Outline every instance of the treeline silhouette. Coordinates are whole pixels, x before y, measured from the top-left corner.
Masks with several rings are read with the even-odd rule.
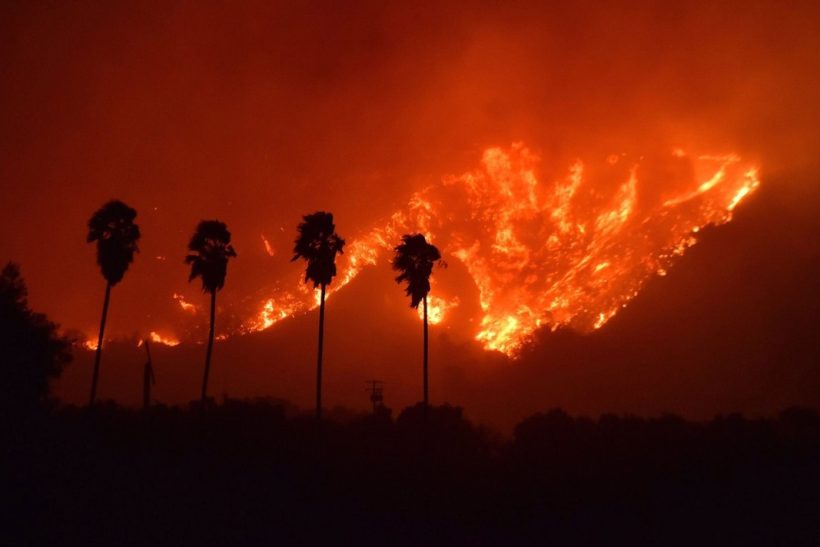
[[[96,244],[98,265],[106,282],[105,293],[92,377],[89,406],[95,405],[106,324],[112,288],[121,281],[139,249],[140,230],[135,222],[137,211],[119,200],[113,200],[106,203],[92,215],[88,223],[87,242]],[[345,241],[336,232],[333,216],[330,212],[319,211],[305,216],[298,225],[292,261],[303,259],[306,264],[304,283],[313,283],[314,289],[320,289],[315,413],[317,418],[322,418],[322,376],[325,306],[326,291],[337,273],[335,261],[338,254],[343,254]],[[208,401],[207,389],[215,334],[217,292],[224,288],[229,260],[237,257],[227,225],[219,220],[203,220],[198,225],[188,244],[189,253],[184,259],[191,267],[189,282],[201,278],[203,292],[210,295],[210,315],[208,339],[201,392],[201,403]],[[427,296],[431,288],[429,280],[434,264],[441,262],[441,255],[436,247],[428,243],[422,234],[402,235],[402,241],[395,249],[393,268],[400,273],[396,278],[397,283],[407,282],[406,294],[411,297],[411,307],[416,308],[423,302],[423,404],[429,405],[428,386],[428,331]],[[149,377],[146,373],[144,391],[148,391]]]
[[[470,422],[457,407],[419,405],[404,409],[394,420],[386,410],[372,414],[330,411],[321,422],[277,400],[226,400],[219,405],[155,406],[140,412],[101,402],[93,412],[73,406],[27,418],[6,447],[14,478],[10,493],[19,512],[12,525],[22,543],[136,545],[180,544],[379,545],[537,545],[557,544],[748,545],[807,545],[817,538],[820,501],[820,418],[814,410],[792,408],[773,419],[747,419],[739,415],[720,416],[709,422],[690,422],[672,415],[649,419],[630,416],[572,417],[557,409],[522,420],[508,440]]]
[[[31,310],[28,303],[28,291],[18,265],[8,262],[0,272],[0,415],[9,416],[35,411],[49,404],[50,383],[59,377],[63,369],[72,360],[71,340],[59,334],[57,326],[44,315]]]
[[[86,407],[61,406],[50,398],[49,385],[71,359],[71,340],[59,334],[57,325],[29,308],[26,287],[18,266],[9,262],[0,273],[0,443],[2,450],[4,519],[0,527],[2,543],[16,545],[306,544],[375,545],[637,545],[815,545],[820,534],[820,419],[816,410],[791,407],[772,419],[747,419],[740,415],[720,416],[708,422],[692,422],[671,414],[649,419],[632,416],[573,417],[557,409],[527,417],[507,439],[469,421],[460,407],[427,404],[426,361],[423,401],[397,414],[378,404],[371,414],[336,408],[321,415],[321,310],[316,414],[306,414],[284,401],[203,398],[184,407],[157,405],[134,411],[106,401]],[[137,249],[138,233],[130,207],[115,205],[116,220],[103,214],[95,238],[107,289],[99,336],[102,341],[111,287],[121,280]],[[344,246],[328,213],[305,216],[300,228],[294,256],[307,261],[306,279],[322,289],[335,274],[334,259]],[[217,221],[201,222],[190,242],[191,279],[200,278],[213,303],[234,253],[226,225]],[[429,290],[429,274],[441,255],[420,235],[404,236],[394,259],[399,282],[407,281],[411,305],[419,306]],[[206,355],[202,394],[206,396],[209,359]],[[94,368],[99,372],[99,345]]]

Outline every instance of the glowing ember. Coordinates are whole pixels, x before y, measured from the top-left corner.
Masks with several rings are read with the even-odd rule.
[[[630,160],[625,154],[612,154],[588,165],[579,159],[570,165],[565,175],[552,182],[538,179],[540,158],[520,143],[508,148],[485,149],[479,169],[448,178],[413,195],[406,209],[394,213],[385,224],[349,243],[339,262],[339,275],[330,288],[330,295],[350,282],[365,267],[376,264],[382,252],[389,253],[403,233],[423,232],[447,255],[462,262],[475,283],[482,312],[475,338],[487,348],[513,355],[538,327],[568,325],[584,332],[601,327],[635,296],[649,275],[665,275],[672,260],[696,242],[695,235],[703,225],[727,223],[738,204],[759,186],[758,171],[735,155],[691,156],[676,148],[663,158]],[[310,310],[318,305],[313,293],[301,287],[293,292],[280,291],[264,301],[260,312],[242,328],[245,332],[262,330],[287,317]],[[431,291],[429,317],[431,324],[441,324],[448,310],[458,305],[458,298],[446,298]]]
[[[268,256],[273,257],[275,254],[273,248],[268,240],[264,235],[265,234],[260,234],[260,236],[264,246],[264,248]]]
[[[173,299],[178,302],[179,305],[184,311],[192,313],[196,313],[197,309],[197,306],[185,300],[182,294],[174,293],[173,295]]]

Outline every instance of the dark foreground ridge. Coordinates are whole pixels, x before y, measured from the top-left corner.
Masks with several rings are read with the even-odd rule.
[[[774,419],[752,420],[736,415],[718,417],[708,423],[690,422],[670,415],[652,419],[607,415],[596,420],[570,417],[558,409],[535,415],[518,424],[511,439],[504,439],[465,420],[459,407],[432,407],[426,420],[422,405],[406,409],[394,420],[388,410],[376,415],[334,414],[320,423],[277,401],[230,401],[184,408],[158,406],[139,412],[104,403],[92,409],[68,407],[27,415],[3,425],[4,459],[10,463],[12,512],[5,536],[15,544],[139,545],[180,544],[486,545],[557,544],[790,545],[809,544],[817,538],[820,501],[820,418],[815,410],[793,408]]]

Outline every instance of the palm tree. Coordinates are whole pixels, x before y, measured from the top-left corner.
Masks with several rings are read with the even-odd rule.
[[[231,245],[231,234],[227,229],[226,224],[217,220],[207,220],[199,223],[188,245],[188,249],[193,254],[188,254],[185,258],[185,263],[192,265],[189,282],[198,277],[202,279],[202,291],[211,295],[210,321],[209,333],[201,395],[201,401],[205,403],[207,395],[207,387],[214,339],[215,323],[216,292],[223,288],[227,272],[228,259],[238,256]]]
[[[395,253],[392,264],[393,269],[401,273],[395,279],[398,284],[407,281],[406,294],[411,297],[411,307],[417,309],[419,304],[423,301],[423,387],[424,407],[427,408],[429,404],[428,387],[428,329],[427,296],[430,290],[430,278],[434,264],[442,259],[440,253],[436,247],[428,243],[423,235],[419,234],[402,236],[402,243],[395,248]]]
[[[321,419],[322,414],[321,397],[324,317],[326,286],[330,284],[336,273],[335,259],[337,254],[343,253],[344,240],[335,233],[335,227],[332,214],[325,212],[318,212],[303,216],[303,222],[298,225],[298,236],[294,245],[294,255],[292,261],[302,258],[307,262],[305,282],[313,281],[315,287],[321,287],[320,302],[316,391],[316,419]]]
[[[100,327],[95,357],[89,406],[95,404],[104,334],[110,298],[111,288],[122,280],[138,249],[140,234],[139,227],[133,222],[138,212],[119,200],[111,200],[93,214],[88,223],[89,231],[87,237],[87,243],[97,242],[97,262],[106,281],[106,286]]]

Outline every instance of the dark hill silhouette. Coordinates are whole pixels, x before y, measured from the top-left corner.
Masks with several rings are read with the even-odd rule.
[[[491,398],[486,399],[486,417],[502,411],[506,401],[514,400],[524,410],[549,401],[575,412],[598,413],[613,410],[644,414],[671,411],[704,418],[719,412],[740,411],[768,415],[789,404],[818,405],[820,396],[820,353],[816,333],[820,318],[820,251],[815,234],[820,233],[820,223],[809,206],[798,206],[795,201],[807,198],[803,195],[782,195],[764,186],[729,225],[704,230],[698,243],[663,277],[655,278],[601,330],[587,337],[571,332],[544,333],[517,365],[476,379],[466,376],[476,393],[488,385],[496,386]],[[466,394],[459,400],[470,400],[477,395]],[[808,180],[804,192],[813,187]]]
[[[383,264],[378,267],[366,270],[343,290],[332,294],[327,301],[325,344],[326,352],[323,380],[330,408],[340,402],[350,407],[368,408],[369,404],[364,388],[364,381],[375,376],[386,381],[386,402],[391,406],[403,406],[418,401],[421,394],[421,379],[418,371],[423,349],[416,338],[403,336],[408,332],[418,332],[421,322],[396,287],[389,264]],[[212,369],[211,394],[218,399],[226,392],[234,396],[266,396],[285,397],[307,408],[315,399],[315,354],[307,349],[315,346],[318,309],[278,323],[266,331],[216,342],[215,352],[226,365]],[[202,346],[190,343],[171,348],[154,343],[151,349],[158,382],[153,391],[156,399],[166,403],[185,403],[197,397],[197,387],[201,370]],[[136,337],[130,340],[115,341],[106,345],[113,364],[117,362],[118,378],[110,378],[110,392],[118,401],[137,406],[140,400],[144,352],[138,347]],[[77,384],[87,381],[90,371],[87,352],[77,351],[76,365],[67,370],[59,389],[66,400],[81,403],[71,396]],[[386,318],[378,325],[354,320],[363,314],[373,314]],[[434,398],[444,399],[444,391],[437,387],[433,392]],[[436,385],[440,371],[433,371],[432,382]],[[442,334],[433,328],[431,333],[434,340]],[[372,340],[383,340],[383,344],[371,344]],[[434,349],[433,359],[440,359]]]

